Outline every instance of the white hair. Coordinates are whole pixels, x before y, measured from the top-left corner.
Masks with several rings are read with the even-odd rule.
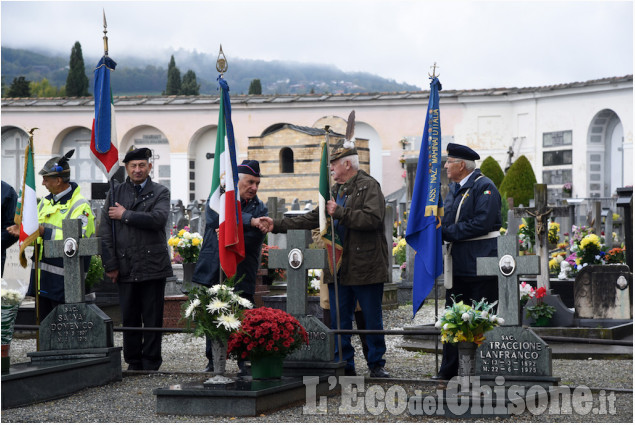
[[[356,153],[356,155],[351,155],[343,157],[339,159],[341,165],[343,165],[345,161],[348,161],[353,169],[358,170],[359,168],[359,157]]]
[[[476,164],[475,161],[471,160],[463,160],[465,164],[466,169],[471,172],[472,170],[473,172],[476,168]]]

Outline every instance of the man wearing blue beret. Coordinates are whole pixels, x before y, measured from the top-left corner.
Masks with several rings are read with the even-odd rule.
[[[476,276],[476,258],[480,257],[497,256],[497,239],[501,225],[501,198],[495,184],[477,169],[475,161],[481,159],[477,152],[466,146],[449,142],[447,147],[448,157],[445,163],[450,189],[444,201],[444,214],[442,222],[442,234],[444,241],[448,242],[448,252],[445,265],[450,267],[451,274],[446,274],[446,306],[451,305],[453,295],[457,302],[461,300],[470,305],[472,300],[479,301],[484,298],[490,303],[498,300],[498,284],[496,276]],[[450,379],[458,373],[458,349],[453,344],[444,344],[442,364],[437,379]]]

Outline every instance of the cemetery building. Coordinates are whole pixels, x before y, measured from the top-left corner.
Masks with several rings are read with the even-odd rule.
[[[539,182],[546,183],[551,194],[560,194],[563,183],[573,182],[572,198],[611,197],[616,188],[633,184],[632,168],[627,164],[633,156],[633,77],[628,75],[581,82],[575,82],[543,87],[451,90],[452,83],[444,81],[446,89],[441,92],[440,105],[443,149],[450,142],[467,144],[480,153],[482,160],[491,155],[505,169],[509,162],[524,154],[529,159]],[[363,146],[361,166],[379,181],[385,194],[393,193],[403,186],[404,157],[417,157],[427,109],[429,91],[369,94],[243,95],[232,96],[232,116],[238,149],[238,163],[247,158],[262,161],[264,175],[261,192],[263,201],[274,195],[285,199],[288,206],[294,198],[303,200],[314,197],[306,190],[317,187],[310,182],[319,164],[319,149],[325,124],[331,125],[334,132],[342,134],[350,110],[356,110],[355,136]],[[219,104],[219,96],[154,96],[114,97],[120,158],[132,145],[152,147],[154,165],[152,178],[170,188],[173,199],[181,199],[186,204],[195,199],[205,199],[209,195],[213,162],[207,154],[214,152]],[[28,130],[37,126],[34,139],[36,170],[51,156],[76,148],[76,154],[71,160],[72,174],[87,198],[92,198],[90,182],[104,182],[105,178],[92,162],[88,151],[95,103],[91,98],[18,99],[2,98],[2,179],[16,187],[21,178]],[[46,190],[37,182],[37,195],[42,196]],[[115,72],[111,81],[116,90]]]

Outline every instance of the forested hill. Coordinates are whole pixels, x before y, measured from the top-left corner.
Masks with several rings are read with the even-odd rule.
[[[369,73],[355,72],[344,72],[332,65],[309,64],[290,62],[257,60],[234,58],[229,61],[229,69],[225,76],[233,94],[247,94],[252,79],[260,79],[263,94],[345,93],[411,91],[421,90],[419,87],[390,80]],[[1,50],[1,68],[3,88],[9,86],[15,77],[24,76],[28,81],[36,82],[45,78],[54,86],[60,87],[66,84],[69,61],[69,56],[42,54],[27,50],[7,48],[3,46]],[[159,95],[166,89],[167,67],[170,60],[169,55],[161,64],[152,59],[129,58],[112,56],[118,65],[111,79],[114,96],[135,95]],[[176,64],[182,76],[189,70],[194,70],[200,85],[200,94],[217,94],[216,80],[218,73],[215,68],[216,56],[201,53],[179,51],[174,53]],[[87,76],[90,80],[91,93],[94,66],[100,58],[84,55]]]

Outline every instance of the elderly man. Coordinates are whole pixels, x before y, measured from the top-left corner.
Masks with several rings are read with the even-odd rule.
[[[257,193],[261,178],[259,162],[254,160],[245,160],[237,168],[239,179],[238,188],[241,204],[245,251],[245,259],[237,265],[236,280],[242,279],[235,287],[242,297],[254,303],[254,297],[257,271],[259,264],[262,245],[266,232],[261,230],[261,217],[267,217],[268,210],[264,203],[258,198]],[[216,232],[219,226],[219,215],[209,207],[209,200],[206,204],[206,226],[202,246],[192,280],[205,286],[211,286],[219,282],[219,261],[218,240]],[[206,342],[206,356],[209,360],[205,371],[209,372],[213,371],[211,341],[207,337]],[[244,362],[239,361],[239,367],[244,375]]]
[[[444,216],[442,222],[442,231],[443,239],[451,244],[450,251],[452,258],[452,273],[453,277],[452,288],[446,291],[446,306],[451,305],[453,295],[458,302],[462,300],[467,304],[485,298],[489,303],[498,300],[498,291],[497,278],[493,276],[476,276],[476,257],[497,256],[497,239],[501,225],[501,197],[494,183],[477,169],[475,163],[480,157],[475,151],[466,146],[453,143],[449,143],[447,148],[448,156],[445,166],[450,184],[450,189],[444,203]],[[458,350],[454,345],[444,344],[442,364],[437,379],[450,379],[458,373]]]
[[[38,301],[38,315],[40,322],[58,305],[64,303],[64,271],[62,258],[50,258],[44,257],[43,240],[63,240],[62,226],[64,219],[80,219],[82,223],[82,237],[89,237],[95,232],[94,221],[94,215],[87,200],[81,195],[79,186],[74,182],[70,181],[70,168],[68,161],[73,155],[74,149],[60,157],[54,157],[47,161],[39,173],[43,178],[42,184],[50,193],[39,202],[38,209],[39,235],[36,242],[40,248],[38,270],[32,270],[30,284],[27,295],[35,296],[37,289],[39,294]],[[16,224],[6,229],[13,235],[19,236],[19,228]],[[87,271],[90,264],[90,257],[85,257],[83,262]],[[39,288],[35,287],[35,272],[39,273]]]
[[[366,330],[383,330],[382,303],[384,282],[388,281],[388,248],[384,231],[385,202],[379,183],[364,171],[359,169],[359,157],[352,141],[341,139],[332,150],[330,168],[335,183],[332,189],[332,199],[327,201],[326,210],[332,217],[343,247],[341,265],[338,271],[340,322],[341,329],[352,329],[352,321],[357,301],[363,310]],[[371,377],[390,377],[384,368],[386,347],[383,335],[367,335],[368,355],[367,362]],[[319,227],[319,210],[317,208],[305,215],[273,221],[269,219],[269,229],[276,233],[285,232],[289,229],[313,229]],[[342,350],[342,357],[347,363],[345,371],[346,375],[355,375],[354,349],[351,343],[351,335],[342,335],[342,347],[336,347]],[[329,298],[334,305],[335,295],[334,282],[329,282]],[[336,328],[336,309],[331,307],[331,327]]]
[[[100,233],[103,243],[103,256],[106,273],[114,283],[118,283],[123,327],[162,327],[166,278],[173,275],[165,231],[170,205],[170,192],[166,187],[152,181],[149,175],[152,169],[150,148],[133,148],[126,155],[123,161],[128,175],[124,183],[118,184],[109,192],[102,214]],[[123,344],[124,359],[129,365],[128,370],[158,370],[162,364],[161,347],[161,332],[125,331]],[[114,206],[110,205],[114,199]]]

